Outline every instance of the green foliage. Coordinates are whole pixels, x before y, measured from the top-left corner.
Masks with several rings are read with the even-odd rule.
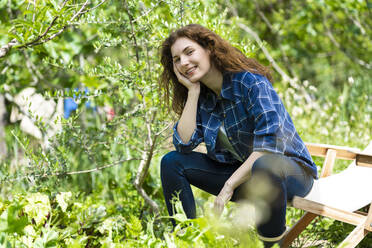
[[[234,216],[239,216],[233,204],[228,205],[220,221],[215,220],[210,215],[213,198],[195,189],[199,218],[192,220],[187,219],[179,202],[175,202],[179,213],[175,217],[177,228],[171,233],[159,179],[159,161],[163,154],[172,148],[169,138],[174,117],[161,106],[162,92],[158,91],[158,81],[161,71],[158,47],[170,31],[189,23],[199,23],[213,30],[248,55],[267,65],[272,62],[259,50],[263,45],[289,76],[298,80],[290,86],[279,74],[274,73],[275,87],[283,100],[303,140],[310,142],[328,143],[363,148],[371,139],[372,130],[371,115],[372,88],[370,83],[371,29],[370,7],[367,1],[233,1],[184,1],[180,0],[154,1],[90,1],[81,17],[73,18],[86,1],[69,1],[62,7],[64,1],[0,1],[0,47],[15,38],[18,42],[0,62],[0,93],[14,96],[26,87],[33,87],[47,98],[56,101],[62,97],[78,97],[78,110],[68,119],[57,120],[63,128],[48,140],[48,146],[21,132],[18,123],[5,126],[8,156],[0,168],[1,197],[0,204],[0,245],[7,247],[262,247],[252,226],[239,226]],[[301,247],[306,240],[327,240],[326,246],[332,247],[343,239],[351,227],[328,219],[315,221],[294,246]],[[147,159],[151,165],[142,187],[160,208],[160,215],[154,215],[150,206],[139,194],[134,184],[139,165]],[[254,29],[263,41],[260,45],[237,26],[241,22]],[[286,222],[291,224],[300,217],[301,211],[289,209]],[[52,125],[33,115],[38,127],[44,132]],[[104,106],[113,108],[116,115],[111,120],[101,111]],[[17,106],[9,100],[6,106],[8,113]],[[88,101],[99,110],[86,109],[85,105]],[[367,237],[360,247],[367,247],[372,237]],[[240,18],[233,17],[231,7],[235,7]],[[337,163],[336,171],[344,168],[347,163]],[[315,159],[320,168],[323,160]]]

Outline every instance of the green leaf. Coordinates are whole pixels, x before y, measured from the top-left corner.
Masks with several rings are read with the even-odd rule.
[[[68,206],[68,204],[72,196],[72,193],[70,192],[60,192],[58,195],[57,193],[56,200],[58,204],[61,208],[63,212],[66,212],[66,210]]]
[[[23,234],[23,230],[24,228],[28,223],[27,217],[21,214],[21,211],[23,206],[17,202],[16,202],[11,205],[1,214],[0,219],[0,232],[10,233],[14,233]]]
[[[40,225],[44,223],[51,210],[51,208],[48,196],[44,195],[40,193],[34,193],[32,194],[28,194],[30,195],[26,198],[27,202],[28,203],[24,206],[24,210],[27,215],[28,215],[30,219],[34,219],[36,223],[36,225]]]

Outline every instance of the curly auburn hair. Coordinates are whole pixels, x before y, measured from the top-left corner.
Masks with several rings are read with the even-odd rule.
[[[222,72],[235,72],[248,71],[254,73],[260,74],[266,77],[272,82],[272,78],[269,69],[259,63],[254,59],[246,57],[240,50],[234,47],[228,42],[212,31],[198,24],[190,24],[174,31],[170,35],[161,45],[161,63],[164,69],[161,75],[160,82],[160,89],[163,89],[165,94],[165,104],[169,109],[170,92],[172,92],[172,109],[176,114],[181,115],[187,99],[188,89],[179,82],[176,75],[173,70],[173,61],[171,51],[172,46],[178,38],[185,37],[196,42],[205,49],[210,50],[210,57],[211,61],[218,70]]]

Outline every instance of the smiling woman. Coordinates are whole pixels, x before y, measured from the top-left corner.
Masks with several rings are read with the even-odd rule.
[[[228,201],[249,201],[264,211],[265,218],[257,221],[258,235],[264,242],[266,248],[281,240],[285,232],[285,217],[287,200],[291,200],[295,195],[304,196],[309,192],[317,175],[316,167],[305,145],[299,136],[289,115],[270,82],[271,76],[266,68],[253,59],[247,57],[216,34],[208,29],[197,24],[192,24],[174,31],[163,43],[161,53],[161,62],[164,68],[160,84],[166,94],[165,102],[169,103],[170,91],[172,95],[172,109],[181,117],[174,127],[173,142],[176,150],[165,155],[161,162],[161,178],[164,195],[169,214],[173,215],[172,197],[178,192],[185,212],[188,218],[196,218],[195,202],[190,184],[217,196],[214,205],[217,214],[220,214]],[[202,142],[206,144],[207,154],[191,151]]]
[[[187,87],[179,83],[176,72],[173,68],[174,64],[174,55],[171,49],[178,39],[187,39],[195,44],[208,51],[209,59],[212,61],[211,66],[213,66],[220,72],[226,71],[235,72],[247,71],[265,76],[268,80],[272,81],[272,78],[269,69],[261,65],[254,59],[248,58],[239,50],[232,46],[225,40],[210,30],[198,24],[190,24],[171,33],[169,37],[163,42],[161,50],[161,63],[165,71],[161,74],[160,87],[164,90],[166,103],[169,107],[169,100],[172,99],[172,108],[175,113],[181,115],[188,96]]]
[[[209,55],[209,50],[205,49],[195,42],[187,38],[183,37],[176,40],[176,42],[172,45],[171,50],[173,61],[176,71],[189,80],[194,83],[200,81],[204,80],[215,73],[219,73],[219,71],[211,67]]]

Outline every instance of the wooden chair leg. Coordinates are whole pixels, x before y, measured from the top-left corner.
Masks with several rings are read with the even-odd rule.
[[[363,238],[368,234],[368,230],[364,229],[365,223],[361,223],[348,235],[338,247],[343,248],[352,248],[356,247]]]
[[[280,243],[280,247],[283,248],[287,248],[292,243],[294,239],[298,237],[303,230],[309,225],[314,218],[318,216],[317,214],[314,214],[310,212],[305,212],[305,213],[300,219],[288,232],[284,237]]]
[[[366,229],[370,232],[372,232],[372,202],[369,206],[369,209],[366,222],[365,223],[365,229]]]

